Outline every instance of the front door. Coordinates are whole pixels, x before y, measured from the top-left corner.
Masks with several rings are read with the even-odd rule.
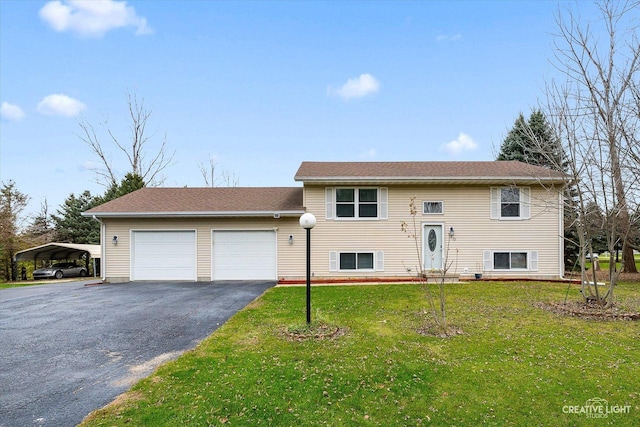
[[[438,224],[425,224],[423,227],[423,243],[424,265],[424,271],[427,272],[433,270],[443,270],[443,226]]]

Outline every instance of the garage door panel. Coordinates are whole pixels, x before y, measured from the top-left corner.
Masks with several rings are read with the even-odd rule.
[[[132,280],[196,280],[196,231],[134,231],[133,236],[132,261]]]
[[[272,231],[214,231],[213,236],[213,280],[275,280],[277,275],[276,258],[276,233]]]

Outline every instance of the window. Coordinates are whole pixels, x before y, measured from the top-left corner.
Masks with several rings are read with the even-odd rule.
[[[371,252],[363,252],[359,253],[339,253],[339,270],[373,270],[374,266],[374,254]]]
[[[527,252],[494,252],[494,258],[493,269],[497,270],[527,269]]]
[[[443,202],[439,201],[424,201],[423,204],[423,214],[442,214],[443,212]]]
[[[488,271],[495,270],[521,270],[538,271],[538,251],[484,251],[484,270]]]
[[[359,189],[351,188],[338,188],[336,191],[336,218],[378,218],[378,190],[375,188],[363,188]]]
[[[509,188],[501,188],[501,217],[520,217],[520,188],[507,187]]]
[[[521,220],[530,218],[530,188],[526,187],[518,187],[513,186],[509,187],[491,187],[491,219]]]
[[[363,271],[384,271],[384,251],[379,251],[345,252],[331,251],[329,254],[329,271],[354,271],[358,270]]]

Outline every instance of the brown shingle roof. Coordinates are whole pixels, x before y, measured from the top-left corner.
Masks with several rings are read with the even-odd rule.
[[[128,194],[93,208],[82,214],[86,216],[172,216],[271,216],[277,212],[283,215],[292,214],[298,215],[304,212],[303,204],[303,189],[299,187],[264,187],[172,188],[147,187]]]
[[[559,183],[563,181],[563,174],[559,172],[546,168],[515,161],[474,161],[462,162],[437,161],[435,162],[303,162],[296,173],[295,180],[306,182],[378,182],[469,182],[477,181],[490,182],[518,182],[526,180],[531,181],[539,180]]]

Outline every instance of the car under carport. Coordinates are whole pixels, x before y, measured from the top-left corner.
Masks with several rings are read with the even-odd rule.
[[[87,271],[93,271],[94,276],[98,276],[100,268],[101,250],[100,245],[63,243],[54,242],[34,247],[17,252],[14,257],[14,261],[33,261],[36,270],[38,261],[53,261],[80,260],[84,259],[86,264]],[[92,261],[92,270],[88,269]]]

